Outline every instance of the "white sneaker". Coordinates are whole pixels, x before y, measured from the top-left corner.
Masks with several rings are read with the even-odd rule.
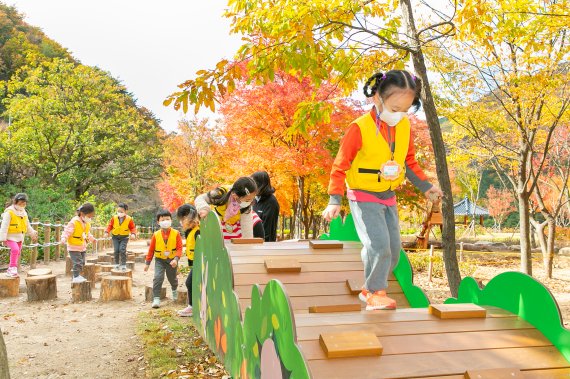
[[[127,269],[126,265],[121,265],[120,267],[121,271],[125,272]]]
[[[193,313],[193,311],[192,306],[189,306],[184,309],[177,312],[179,316],[184,317],[192,317]]]
[[[17,267],[9,267],[6,272],[5,275],[10,278],[19,277],[18,270],[17,272]]]
[[[117,265],[114,265],[114,270],[119,270],[120,269],[120,265],[119,264],[115,264]]]
[[[80,275],[76,277],[75,276],[72,280],[72,283],[81,283],[86,281],[88,280]]]

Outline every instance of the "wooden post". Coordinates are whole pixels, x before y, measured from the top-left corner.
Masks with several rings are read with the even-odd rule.
[[[74,303],[92,300],[91,288],[95,285],[91,285],[91,281],[86,281],[79,283],[72,283],[71,287],[72,289],[72,300]]]
[[[97,240],[98,238],[98,229],[94,228],[93,232],[94,238],[95,236],[96,240],[93,244],[93,250],[95,254],[99,254],[97,253],[101,250],[100,247],[100,242],[101,241]]]
[[[135,261],[127,261],[126,263],[127,269],[132,270],[130,271],[134,271],[135,267]]]
[[[178,297],[175,303],[183,305],[188,305],[188,292],[186,287],[179,287],[178,290]]]
[[[51,246],[49,245],[50,241],[51,227],[48,220],[48,222],[44,227],[44,248],[43,246],[44,262],[45,264],[49,264],[51,258],[50,255]]]
[[[465,243],[461,242],[460,243],[460,255],[459,262],[463,262],[463,244]]]
[[[57,298],[57,291],[56,276],[52,274],[51,275],[47,275],[27,277],[25,280],[27,289],[28,301],[48,300]]]
[[[82,275],[83,276],[89,281],[92,288],[96,287],[95,286],[96,278],[96,268],[101,267],[97,265],[97,266],[93,263],[86,263],[83,268]]]
[[[55,261],[59,261],[61,256],[61,245],[59,242],[61,239],[61,227],[62,221],[57,219],[56,224],[59,225],[55,227],[55,241],[58,243],[55,248]]]
[[[37,252],[38,251],[37,246],[34,246],[32,249],[32,253],[30,261],[30,265],[32,269],[36,268]],[[35,218],[31,221],[34,223],[36,223],[40,221],[36,218]]]
[[[433,245],[430,245],[429,259],[428,268],[428,282],[432,282],[433,263],[433,253],[434,255]]]
[[[73,264],[70,256],[68,252],[66,255],[66,265],[65,274],[66,276],[70,276],[72,271],[72,268]]]

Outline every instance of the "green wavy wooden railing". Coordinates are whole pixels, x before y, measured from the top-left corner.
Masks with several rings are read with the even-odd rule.
[[[423,290],[419,287],[413,284],[413,270],[405,252],[401,249],[399,263],[392,272],[398,281],[409,303],[412,308],[424,308],[428,306],[430,302]],[[347,214],[344,223],[340,217],[335,218],[330,225],[330,230],[329,234],[320,235],[320,239],[328,240],[351,241],[360,241],[351,214]]]
[[[243,320],[237,295],[233,290],[233,275],[230,257],[224,243],[217,216],[212,211],[201,224],[201,232],[197,242],[193,270],[193,294],[194,322],[204,339],[235,379],[263,378],[306,379],[310,377],[307,365],[296,343],[296,331],[293,316],[288,298],[282,284],[276,280],[271,280],[266,286],[262,294],[258,286],[252,286],[251,306],[246,309]]]
[[[475,279],[470,277],[464,278],[460,284],[457,298],[448,298],[445,303],[473,303],[481,305],[495,306],[510,311],[531,324],[541,332],[554,344],[566,359],[570,362],[570,331],[564,327],[560,310],[555,299],[549,290],[540,282],[528,275],[518,272],[505,272],[496,276],[486,285],[484,289],[480,289]]]

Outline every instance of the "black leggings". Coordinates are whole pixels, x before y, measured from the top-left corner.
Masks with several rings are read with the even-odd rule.
[[[192,306],[192,269],[191,269],[188,275],[185,283],[187,288],[188,294],[188,302],[189,306]]]

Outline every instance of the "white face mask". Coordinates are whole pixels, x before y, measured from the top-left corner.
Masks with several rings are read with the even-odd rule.
[[[18,205],[14,205],[14,209],[18,211],[22,211],[26,208],[25,207]]]
[[[400,122],[407,114],[407,112],[392,112],[387,110],[385,105],[381,99],[381,101],[383,110],[380,114],[380,119],[390,126],[394,126]]]
[[[162,229],[167,229],[171,227],[171,220],[162,220],[164,221],[160,221],[159,224]]]
[[[92,218],[90,217],[84,216],[83,219],[85,223],[90,223],[92,220]]]
[[[249,206],[250,206],[251,202],[252,201],[246,202],[242,201],[241,203],[240,201],[240,208],[245,208]]]
[[[126,214],[123,212],[117,212],[117,216],[121,218],[124,217],[125,217]]]

